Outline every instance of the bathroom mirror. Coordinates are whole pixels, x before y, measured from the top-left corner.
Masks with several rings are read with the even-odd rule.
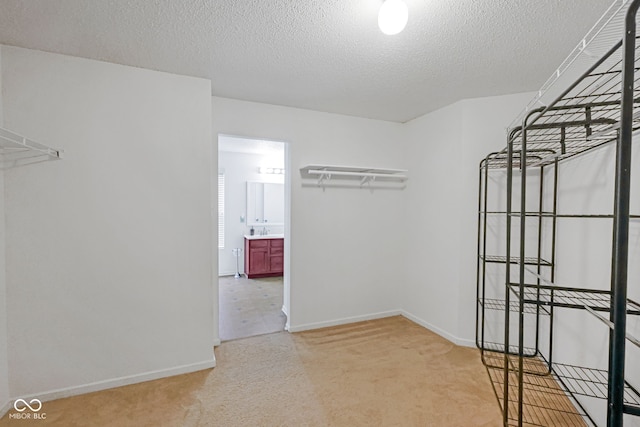
[[[268,224],[273,225],[284,225],[284,185],[277,183],[268,183],[247,181],[247,225],[251,226]]]

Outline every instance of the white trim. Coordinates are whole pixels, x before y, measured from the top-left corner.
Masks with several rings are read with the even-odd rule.
[[[299,332],[327,327],[336,326],[363,321],[372,320],[401,315],[402,316],[424,328],[429,330],[457,345],[467,347],[475,347],[475,341],[457,337],[442,329],[426,321],[403,310],[392,310],[390,311],[375,313],[367,315],[344,318],[329,321],[306,324],[294,326],[290,326],[288,332]]]
[[[218,274],[218,278],[222,277],[235,276],[236,271],[231,271],[229,272],[223,272]],[[245,273],[241,272],[241,275],[244,276],[244,274]]]
[[[153,380],[214,368],[216,364],[215,356],[210,360],[193,364],[180,366],[168,369],[153,371],[141,374],[94,382],[78,386],[68,387],[20,397],[24,399],[31,399],[36,398],[43,402],[99,391]]]
[[[316,329],[347,324],[370,320],[378,319],[400,315],[402,315],[402,311],[398,310],[382,312],[359,316],[338,319],[329,321],[297,325],[290,325],[289,332],[298,332]]]
[[[2,406],[0,406],[0,418],[1,418],[11,409],[12,405],[11,401],[12,400],[8,401]]]
[[[221,341],[220,338],[215,338],[213,343],[214,347],[216,347],[220,345],[221,345]]]
[[[452,342],[457,345],[467,347],[475,347],[475,342],[472,340],[464,339],[457,337],[442,329],[426,321],[403,310],[399,313],[406,318],[423,327],[431,331]]]

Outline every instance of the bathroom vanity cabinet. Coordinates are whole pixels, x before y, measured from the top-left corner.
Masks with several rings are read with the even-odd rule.
[[[248,278],[282,276],[283,274],[284,242],[284,238],[274,238],[270,236],[245,236],[245,273]]]

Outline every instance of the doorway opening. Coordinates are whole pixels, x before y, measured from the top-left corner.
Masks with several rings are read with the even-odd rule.
[[[288,232],[290,189],[287,171],[288,145],[283,142],[224,135],[218,135],[218,277],[219,339],[224,341],[286,330],[288,306],[288,284],[285,264],[288,268]]]

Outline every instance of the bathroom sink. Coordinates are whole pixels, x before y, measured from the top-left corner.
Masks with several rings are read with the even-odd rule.
[[[249,235],[246,234],[243,236],[250,240],[265,239],[269,239],[284,238],[284,234],[273,234],[261,235],[259,234]]]

